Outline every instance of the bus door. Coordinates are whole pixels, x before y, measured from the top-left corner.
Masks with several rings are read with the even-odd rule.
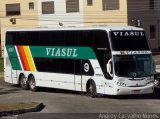
[[[89,60],[75,60],[75,90],[78,91],[84,91],[85,87],[86,89],[86,83],[85,85],[86,81],[88,81],[94,74],[94,73],[93,69]]]
[[[4,74],[5,77],[4,77],[6,81],[12,83],[12,79],[11,76],[12,70],[10,69],[12,69],[10,61],[8,57],[6,57],[5,61],[6,61],[4,65],[5,65],[4,72],[5,76]]]
[[[11,64],[12,61],[15,66],[17,65],[17,58],[9,58],[11,59],[7,58],[6,57],[6,62],[5,67],[6,65],[5,70],[5,80],[10,83],[14,83],[15,80],[16,82],[15,78],[17,78],[17,70],[13,70]]]
[[[11,59],[14,64],[16,68],[16,70],[13,70],[13,67],[11,70],[11,75],[12,83],[17,83],[17,58],[13,58]]]

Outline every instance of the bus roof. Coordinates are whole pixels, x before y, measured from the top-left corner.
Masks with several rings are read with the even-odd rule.
[[[48,27],[43,28],[45,27],[30,28],[22,28],[24,29],[20,28],[7,30],[8,31],[44,31],[59,30],[104,30],[108,31],[121,30],[143,30],[143,28],[136,27],[132,26],[92,26],[90,27],[62,27],[52,28],[50,27],[46,28]]]

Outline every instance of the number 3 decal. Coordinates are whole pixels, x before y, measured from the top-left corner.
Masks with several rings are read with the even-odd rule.
[[[86,63],[84,65],[84,71],[87,72],[89,71],[89,65],[90,64]]]

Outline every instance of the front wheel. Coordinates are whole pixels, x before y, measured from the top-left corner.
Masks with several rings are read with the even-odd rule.
[[[87,90],[87,93],[93,98],[97,96],[97,92],[95,82],[93,81],[91,81]]]
[[[160,86],[160,79],[156,78],[154,82],[155,86]]]
[[[37,90],[36,81],[35,83],[35,78],[32,76],[30,76],[29,79],[29,87],[31,91],[36,92]]]

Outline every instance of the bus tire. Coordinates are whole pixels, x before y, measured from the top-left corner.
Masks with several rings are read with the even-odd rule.
[[[20,77],[19,82],[20,87],[24,90],[27,90],[28,88],[28,82],[26,78],[25,79],[25,75],[22,74]]]
[[[34,76],[30,76],[28,80],[29,80],[29,89],[34,92],[38,91],[37,90],[37,88]]]
[[[155,86],[158,86],[156,87],[160,86],[160,79],[158,78],[157,77],[154,81]]]
[[[87,92],[92,98],[95,98],[97,95],[96,85],[95,82],[93,80],[91,80],[87,83],[89,85],[87,86]],[[88,83],[89,83],[89,84]]]

